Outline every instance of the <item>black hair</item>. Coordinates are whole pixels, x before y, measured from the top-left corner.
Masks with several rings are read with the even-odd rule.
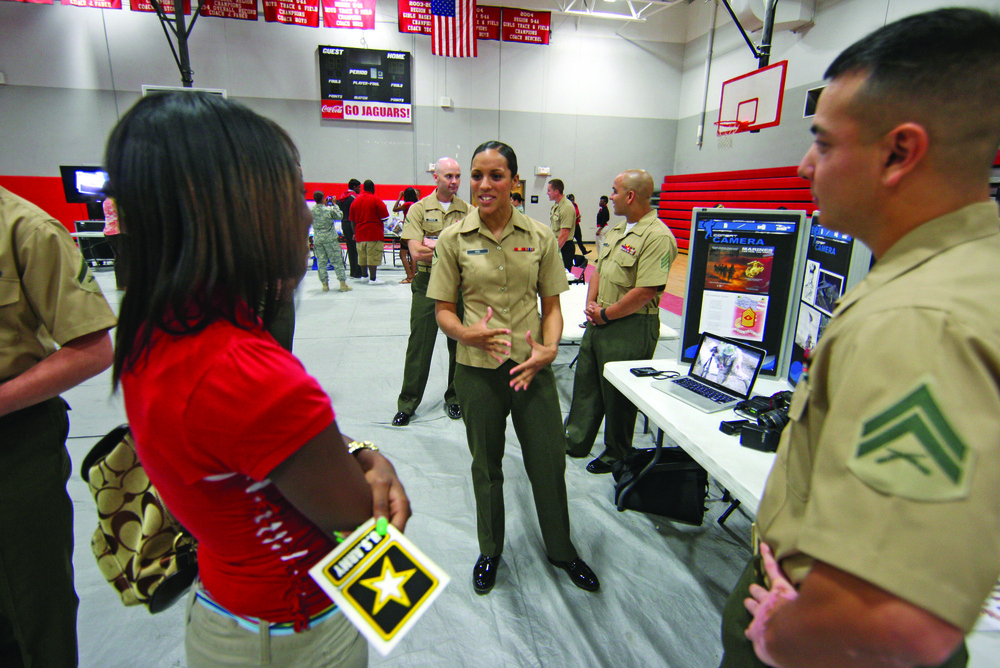
[[[314,191],[314,196],[313,194],[314,201],[318,204],[323,202],[324,194],[322,191],[316,190],[318,191]]]
[[[518,175],[517,158],[513,149],[508,145],[498,141],[492,140],[480,144],[473,152],[472,157],[474,161],[475,156],[487,150],[495,150],[505,159],[512,176]]]
[[[361,186],[361,182],[358,180],[353,178],[348,181],[348,190],[354,190]]]
[[[956,158],[967,160],[971,149],[973,161],[993,160],[1000,142],[1000,14],[977,9],[956,7],[936,10],[906,17],[882,27],[850,46],[835,59],[824,75],[831,80],[848,74],[861,74],[867,77],[855,99],[856,111],[870,121],[881,121],[886,127],[875,128],[879,132],[887,131],[899,121],[916,120],[931,126],[930,131],[938,133],[938,145],[945,149],[950,143]]]
[[[307,245],[307,227],[298,155],[292,141],[278,125],[238,103],[211,94],[186,92],[144,97],[126,113],[111,132],[104,157],[111,191],[116,200],[123,236],[123,252],[129,268],[117,326],[113,386],[117,387],[123,372],[133,367],[148,350],[155,329],[179,335],[198,333],[220,318],[246,328],[258,316],[269,326],[282,299],[304,274]]]
[[[364,181],[363,188],[363,192],[374,193],[375,191],[375,185],[372,180],[368,179]]]
[[[407,187],[403,193],[403,201],[408,202],[414,202],[418,201],[419,197],[419,192],[415,188],[411,187]]]
[[[599,200],[600,201],[606,204],[607,202],[608,204],[609,198],[606,196],[601,196]]]
[[[511,198],[516,200],[522,202],[524,201],[523,197],[520,193],[516,192],[512,192],[514,193],[511,193]]]

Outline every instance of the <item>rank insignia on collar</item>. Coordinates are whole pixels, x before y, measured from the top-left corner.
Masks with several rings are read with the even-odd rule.
[[[937,402],[931,389],[931,381],[927,380],[889,407],[863,422],[854,452],[847,465],[854,475],[879,492],[920,501],[949,501],[964,498],[968,495],[976,453],[967,446],[951,426]]]
[[[535,249],[532,247],[515,247],[513,250],[516,252],[533,252]]]
[[[629,244],[622,244],[620,247],[621,250],[630,255],[634,256],[637,251],[634,247]]]

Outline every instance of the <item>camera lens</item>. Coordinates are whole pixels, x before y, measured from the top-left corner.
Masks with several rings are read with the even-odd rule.
[[[786,409],[776,409],[761,413],[758,417],[758,424],[762,427],[780,432],[789,421],[788,413]]]

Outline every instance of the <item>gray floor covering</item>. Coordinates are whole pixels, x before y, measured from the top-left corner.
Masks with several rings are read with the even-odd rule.
[[[378,443],[393,462],[407,490],[414,510],[406,535],[452,576],[452,582],[435,604],[387,658],[371,651],[371,666],[491,667],[496,666],[581,667],[657,666],[688,668],[718,666],[720,610],[749,553],[749,519],[738,510],[723,527],[714,521],[729,505],[720,500],[721,490],[713,483],[704,526],[689,527],[635,512],[618,513],[612,506],[612,478],[586,473],[586,460],[568,459],[566,476],[574,541],[581,555],[601,577],[601,592],[592,595],[572,586],[564,573],[547,564],[514,429],[508,428],[504,465],[507,539],[496,587],[488,596],[476,596],[471,585],[471,569],[478,555],[468,453],[462,422],[446,418],[443,402],[447,357],[443,335],[439,335],[429,385],[412,424],[405,428],[392,428],[408,332],[409,286],[398,284],[403,271],[383,267],[384,286],[354,285],[352,293],[322,293],[314,271],[308,273],[299,290],[294,351],[330,395],[342,432]],[[89,544],[97,521],[92,498],[76,470],[68,486],[76,511],[76,580],[79,597],[80,664],[85,667],[184,666],[182,603],[154,617],[142,608],[124,608],[97,569]],[[72,407],[69,447],[75,469],[98,437],[125,420],[121,397],[110,395],[110,371],[65,394]],[[554,365],[563,409],[567,412],[572,388],[574,347],[563,346]],[[96,270],[99,282],[116,310],[118,296],[109,270]],[[639,417],[635,446],[653,444]],[[660,342],[657,357],[675,356],[671,342]],[[663,321],[677,329],[681,319],[663,310]]]

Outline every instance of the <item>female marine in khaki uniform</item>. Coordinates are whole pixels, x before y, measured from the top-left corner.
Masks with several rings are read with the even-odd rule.
[[[503,468],[506,418],[510,414],[520,443],[549,562],[566,570],[575,585],[591,592],[599,588],[598,578],[577,554],[570,538],[565,482],[564,437],[554,375],[549,365],[555,359],[562,326],[559,293],[569,289],[555,240],[549,228],[513,209],[510,198],[512,185],[518,182],[516,156],[508,145],[493,141],[482,144],[474,151],[470,183],[476,208],[461,222],[444,229],[436,245],[428,297],[437,300],[436,315],[440,328],[459,343],[454,383],[464,415],[470,450],[481,554],[473,571],[473,584],[478,594],[488,593],[494,584],[504,541]],[[460,297],[465,304],[464,321],[458,317],[455,306]],[[542,316],[536,307],[541,296]]]

